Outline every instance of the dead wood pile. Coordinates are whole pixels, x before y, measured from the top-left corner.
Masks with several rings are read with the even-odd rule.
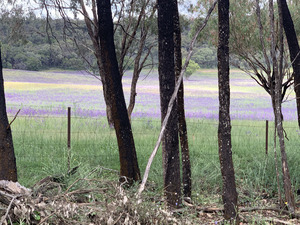
[[[0,183],[0,224],[11,224],[15,223],[32,224],[110,224],[179,224],[186,223],[181,219],[179,220],[164,209],[162,201],[159,197],[145,197],[142,202],[138,204],[135,197],[136,189],[130,191],[119,184],[117,175],[115,180],[109,179],[99,179],[99,173],[103,173],[102,169],[98,168],[80,178],[76,177],[72,180],[65,181],[66,177],[57,177],[49,176],[41,180],[30,189],[24,187],[18,183],[2,180]],[[111,179],[112,174],[108,175]]]

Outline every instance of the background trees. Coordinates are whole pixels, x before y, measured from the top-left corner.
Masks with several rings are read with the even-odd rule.
[[[114,37],[119,70],[121,77],[128,68],[133,69],[133,74],[130,98],[128,109],[129,118],[135,105],[136,91],[136,87],[140,73],[146,67],[152,68],[153,64],[149,58],[151,54],[151,50],[154,45],[151,39],[149,40],[150,33],[149,31],[152,27],[153,19],[156,8],[153,1],[149,0],[134,1],[112,2],[114,26]],[[113,121],[111,108],[111,104],[107,95],[107,85],[100,62],[101,58],[98,33],[98,18],[96,6],[96,0],[88,1],[83,0],[75,1],[75,0],[67,2],[63,1],[41,0],[41,3],[47,11],[48,23],[52,27],[49,17],[50,13],[53,9],[59,12],[64,24],[62,30],[64,41],[68,40],[75,45],[77,49],[77,53],[88,65],[86,69],[93,72],[95,76],[100,76],[103,88],[104,98],[106,103],[107,119],[110,126],[113,127]],[[77,17],[83,17],[84,25],[83,29],[89,37],[87,40],[82,38],[81,22]],[[75,14],[75,18],[69,15]],[[94,57],[90,57],[91,53]]]
[[[294,201],[289,172],[287,157],[285,149],[285,140],[283,126],[282,103],[285,99],[288,88],[292,85],[293,79],[290,73],[290,64],[286,57],[288,54],[284,49],[283,35],[280,5],[278,5],[279,17],[275,16],[273,1],[263,2],[258,1],[249,1],[248,6],[243,8],[245,12],[238,11],[241,7],[241,2],[237,1],[233,1],[234,7],[231,30],[232,38],[231,45],[232,53],[241,60],[245,61],[247,66],[236,65],[241,69],[245,71],[270,95],[275,121],[280,147],[282,163],[283,183],[284,184],[286,203],[287,201],[292,213],[294,210]],[[250,30],[254,35],[246,35]],[[238,18],[244,20],[242,25]],[[243,13],[248,12],[246,16]],[[276,143],[274,148],[276,152]]]
[[[81,19],[72,19],[73,33],[64,31],[67,25],[62,18],[49,18],[48,21],[51,25],[47,26],[47,21],[33,13],[31,13],[25,16],[20,8],[19,11],[13,12],[2,11],[0,14],[0,36],[2,43],[3,64],[4,68],[35,70],[43,70],[51,68],[78,70],[89,70],[98,73],[98,68],[97,61],[92,50],[92,44],[91,39],[87,31],[86,22]],[[139,24],[134,37],[131,42],[131,46],[124,55],[122,71],[131,70],[138,71],[143,68],[157,67],[158,63],[158,47],[156,41],[157,29],[155,25],[156,14],[155,13],[156,8],[152,1],[146,8],[145,13]],[[217,68],[216,48],[206,41],[202,40],[197,44],[191,59],[202,68]],[[186,55],[189,45],[191,29],[195,21],[180,14],[182,40],[182,44],[181,48],[184,56]],[[123,36],[127,35],[127,43],[132,35],[133,30],[126,31],[122,30],[130,18],[124,18],[124,20],[120,20],[118,24],[115,24],[115,33],[114,37],[116,44],[118,62],[121,55],[122,40]],[[27,55],[34,58],[36,65],[32,66],[28,63]],[[14,57],[18,55],[25,60],[21,62]],[[134,24],[138,22],[134,19],[129,28],[130,30]],[[139,68],[134,70],[137,61],[139,61]],[[72,41],[76,37],[78,46]],[[140,51],[142,51],[142,55],[138,56]],[[87,20],[92,22],[92,17]],[[79,11],[81,6],[77,6]],[[145,38],[145,43],[141,40]],[[66,33],[68,36],[67,41],[66,39]],[[94,26],[95,22],[90,24]],[[149,57],[145,56],[149,53]]]

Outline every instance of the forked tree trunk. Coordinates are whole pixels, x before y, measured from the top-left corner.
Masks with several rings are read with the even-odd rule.
[[[285,201],[287,202],[287,206],[290,212],[293,213],[295,212],[295,202],[294,195],[291,183],[287,159],[287,156],[285,148],[283,123],[282,108],[282,94],[283,70],[282,66],[283,58],[283,24],[282,5],[280,0],[278,0],[279,25],[279,50],[280,48],[279,57],[279,65],[277,65],[277,60],[275,52],[275,39],[274,30],[272,27],[271,32],[272,49],[274,54],[272,55],[273,63],[273,71],[275,78],[275,89],[273,97],[272,95],[274,105],[273,106],[275,118],[275,122],[278,136],[281,154],[282,168],[284,189],[285,193]],[[271,26],[274,26],[274,17],[271,20]],[[270,3],[270,11],[273,11],[272,3]],[[275,15],[270,15],[272,17]]]
[[[234,169],[232,158],[231,129],[230,112],[230,95],[229,72],[229,4],[229,0],[219,0],[218,5],[219,40],[218,43],[218,73],[219,95],[219,119],[218,136],[219,152],[220,164],[223,182],[223,191],[222,195],[224,207],[224,218],[227,220],[238,220],[238,213],[237,215],[238,208],[237,203],[238,195],[236,189]]]
[[[101,61],[107,86],[107,93],[111,106],[114,126],[116,133],[119,150],[121,183],[124,179],[123,178],[128,179],[130,185],[134,181],[140,180],[140,171],[138,165],[134,141],[130,123],[128,117],[124,95],[121,80],[121,78],[118,67],[113,36],[113,24],[110,0],[98,0],[97,2],[99,30]]]
[[[181,150],[182,172],[182,178],[183,192],[184,196],[187,200],[191,198],[192,183],[191,176],[191,169],[189,151],[188,140],[186,120],[185,116],[184,101],[184,85],[182,80],[177,95],[177,101],[178,107],[177,105],[178,115],[178,125],[180,141]],[[176,80],[179,78],[182,68],[181,40],[181,33],[179,16],[177,0],[176,0],[176,8],[174,18],[174,27],[175,61],[175,68]]]
[[[294,80],[294,88],[296,95],[297,112],[298,118],[298,125],[300,128],[300,49],[293,21],[287,4],[286,0],[280,0],[282,11],[283,25],[285,32],[289,48],[290,55],[290,59],[292,63]]]
[[[7,116],[6,107],[4,88],[3,72],[1,54],[1,48],[0,50],[0,180],[8,180],[16,182],[17,180],[17,173],[16,160],[14,152],[13,139],[12,140],[11,128],[9,124]]]
[[[99,42],[98,21],[98,17],[96,11],[96,7],[95,0],[92,0],[92,5],[91,9],[93,14],[94,19],[91,19],[87,11],[85,3],[83,0],[79,0],[79,1],[84,18],[88,33],[92,41],[93,46],[94,50],[94,54],[97,60],[99,70],[102,84],[103,90],[104,99],[106,104],[106,114],[108,123],[111,128],[115,127],[113,123],[112,106],[107,91],[107,84],[103,69],[101,63],[101,56]],[[133,44],[138,28],[141,27],[141,23],[145,23],[145,10],[148,4],[149,4],[149,0],[145,1],[142,6],[142,7],[135,25],[132,27],[132,18],[130,18],[130,21],[125,30],[122,41],[119,67],[119,71],[121,78],[124,71],[124,60],[127,53],[130,48]],[[131,88],[130,100],[128,108],[128,115],[130,119],[135,104],[136,88],[137,82],[139,78],[139,75],[144,65],[144,64],[150,53],[151,47],[147,50],[147,52],[142,60],[141,60],[144,48],[146,43],[146,39],[148,34],[148,27],[146,27],[142,33],[139,43],[138,53],[135,59],[134,69],[132,81]],[[152,17],[155,11],[154,9],[151,15]],[[130,5],[133,7],[133,4]],[[133,8],[130,9],[133,10]]]
[[[175,7],[175,0],[158,0],[158,30],[159,52],[159,78],[161,110],[161,121],[163,121],[166,115],[168,109],[168,105],[175,88],[174,54],[174,23],[173,18]],[[176,208],[181,207],[182,202],[181,197],[180,167],[178,135],[177,116],[177,104],[174,104],[170,117],[165,130],[165,133],[162,139],[163,165],[164,185],[164,193],[168,206]]]
[[[129,118],[131,121],[131,116],[134,108],[135,106],[136,98],[137,94],[136,90],[137,84],[140,74],[149,55],[152,47],[148,48],[146,55],[147,56],[144,56],[143,60],[141,60],[144,53],[145,43],[146,45],[146,40],[148,33],[148,27],[143,31],[141,31],[141,38],[139,44],[137,55],[135,59],[133,74],[132,80],[131,84],[130,97],[128,108],[128,112]]]

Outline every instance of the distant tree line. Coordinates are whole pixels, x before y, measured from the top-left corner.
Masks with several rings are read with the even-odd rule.
[[[17,69],[38,71],[53,68],[72,70],[81,70],[90,69],[97,66],[96,60],[93,56],[92,52],[86,51],[85,46],[76,45],[71,39],[77,40],[77,43],[85,43],[87,47],[91,45],[87,30],[83,20],[75,20],[71,22],[76,25],[72,27],[77,31],[72,33],[71,31],[67,34],[70,39],[67,40],[62,32],[65,22],[63,19],[56,19],[51,21],[51,26],[47,23],[46,19],[38,17],[33,13],[24,18],[21,11],[17,11],[13,13],[2,13],[0,16],[0,39],[2,51],[3,68]],[[206,41],[199,41],[195,49],[192,57],[190,71],[185,75],[189,76],[198,68],[217,68],[216,47]],[[191,23],[188,23],[189,19],[181,16],[182,26],[182,52],[186,53],[189,43],[191,27]],[[155,45],[152,50],[152,57],[147,64],[154,64],[154,68],[158,66],[158,49]],[[134,67],[134,62],[126,63],[126,70],[132,70]],[[122,37],[115,33],[115,43],[120,43]],[[153,40],[156,36],[156,32],[152,32]],[[124,58],[130,62],[130,55]]]
[[[64,25],[62,20],[55,20],[55,26],[49,27],[45,19],[38,18],[33,14],[26,18],[16,13],[14,15],[6,14],[2,14],[0,18],[0,37],[2,49],[3,68],[7,68],[29,70],[35,70],[33,71],[43,70],[51,68],[55,68],[77,70],[86,68],[85,63],[78,55],[79,53],[79,49],[70,42],[66,42],[61,45],[59,41],[63,42],[63,37],[59,32]],[[82,32],[81,38],[86,38],[87,40],[86,32]],[[81,29],[79,25],[77,29]],[[82,28],[84,27],[82,23]]]

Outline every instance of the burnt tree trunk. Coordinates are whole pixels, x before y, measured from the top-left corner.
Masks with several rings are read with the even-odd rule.
[[[219,26],[218,57],[218,69],[219,103],[219,119],[218,136],[219,152],[220,164],[223,182],[223,191],[222,195],[224,207],[224,218],[227,220],[237,219],[237,212],[238,208],[237,203],[238,195],[236,189],[234,169],[232,158],[231,130],[230,109],[230,95],[229,72],[229,0],[220,0],[218,3],[218,22]]]
[[[174,54],[174,22],[173,18],[175,7],[175,0],[158,0],[158,30],[159,52],[159,69],[158,67],[159,75],[160,94],[161,114],[161,121],[163,121],[168,109],[168,105],[175,88]],[[180,171],[179,146],[177,119],[177,104],[174,104],[169,120],[167,124],[165,133],[162,139],[163,165],[164,185],[164,192],[168,206],[177,208],[181,206],[181,192]]]
[[[3,72],[1,54],[1,48],[0,50],[0,180],[8,180],[16,182],[17,180],[17,173],[16,160],[14,152],[13,139],[12,140],[11,128],[9,124],[7,116],[6,107],[4,88]]]
[[[183,193],[185,198],[191,198],[192,181],[191,180],[191,169],[189,151],[187,129],[185,114],[184,103],[184,85],[182,80],[177,95],[177,101],[178,107],[177,105],[178,115],[178,125],[180,141],[181,151],[182,171],[182,175]],[[179,77],[182,69],[182,64],[181,41],[181,33],[177,1],[176,2],[176,6],[174,18],[174,33],[175,55],[175,67],[176,81]]]
[[[109,97],[107,93],[107,84],[105,79],[103,66],[101,62],[101,56],[99,38],[98,21],[98,17],[96,11],[96,5],[95,0],[92,1],[92,10],[94,18],[90,19],[89,15],[84,2],[83,0],[79,0],[79,3],[81,7],[83,15],[84,15],[84,19],[88,33],[92,42],[94,50],[94,54],[97,60],[98,70],[99,68],[99,74],[101,78],[101,81],[103,89],[103,93],[106,106],[106,114],[109,127],[112,128],[114,127],[113,123],[113,119],[111,105],[109,101]]]
[[[108,92],[109,88],[106,86],[108,85],[106,81],[103,80],[106,80],[102,78],[101,80],[103,89],[103,94],[106,105],[106,116],[109,127],[113,129],[114,127],[114,123],[112,107],[111,99],[109,95],[109,90]]]
[[[297,112],[298,118],[298,124],[300,128],[300,49],[293,21],[287,4],[286,0],[280,0],[282,11],[283,25],[285,32],[288,44],[290,55],[290,59],[292,63],[294,80],[294,88],[296,95]]]
[[[120,169],[121,183],[126,177],[130,183],[140,180],[140,175],[133,136],[128,116],[121,80],[121,78],[118,67],[113,36],[113,24],[110,0],[97,0],[99,30],[101,61],[103,68],[106,84],[107,82],[107,92],[109,100],[111,104],[112,113],[114,126],[118,142],[120,163]]]

